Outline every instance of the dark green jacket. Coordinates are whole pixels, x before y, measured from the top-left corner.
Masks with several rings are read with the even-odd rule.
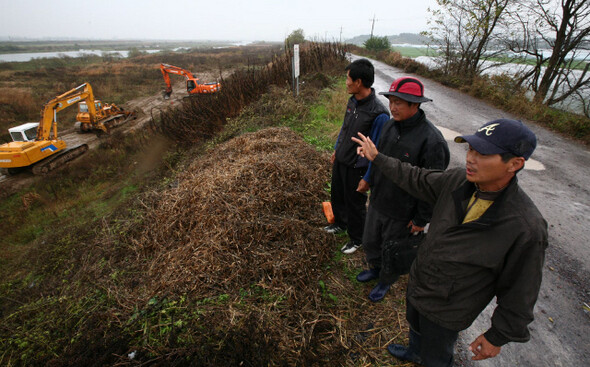
[[[444,170],[449,165],[450,155],[446,141],[440,131],[427,119],[423,110],[419,109],[417,113],[409,119],[399,122],[391,120],[386,123],[382,129],[377,146],[381,153],[419,167]],[[423,227],[431,220],[432,206],[416,199],[396,185],[392,185],[390,180],[381,173],[376,165],[371,171],[371,188],[370,205],[383,215],[398,221],[413,221],[418,227]]]
[[[428,232],[411,269],[407,293],[408,299],[422,315],[439,325],[455,331],[466,329],[496,295],[497,305],[492,317],[492,326],[485,334],[486,339],[498,347],[511,341],[526,342],[530,337],[527,325],[533,320],[533,308],[537,299],[542,277],[542,270],[547,242],[547,224],[534,204],[519,186],[516,176],[480,219],[462,225],[466,207],[475,189],[474,185],[465,179],[465,169],[460,168],[443,171],[421,169],[380,154],[372,162],[390,179],[413,196],[435,205]]]

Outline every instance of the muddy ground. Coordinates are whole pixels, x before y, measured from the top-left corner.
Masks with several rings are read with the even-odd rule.
[[[588,227],[590,215],[590,197],[588,181],[590,174],[590,153],[587,147],[558,135],[529,121],[524,121],[537,135],[539,145],[523,171],[519,173],[519,182],[536,204],[547,221],[549,228],[549,242],[543,274],[543,281],[538,301],[535,308],[535,321],[530,325],[531,340],[525,344],[511,343],[503,347],[500,355],[493,359],[474,363],[467,348],[474,339],[489,328],[491,314],[496,305],[494,300],[471,327],[460,334],[457,352],[457,365],[466,366],[590,366],[590,314],[584,311],[583,304],[590,302],[590,231]],[[466,152],[464,144],[454,143],[452,139],[458,135],[466,133],[471,134],[485,122],[499,118],[518,118],[462,93],[421,77],[413,75],[424,82],[426,96],[433,99],[433,103],[424,103],[422,107],[431,121],[440,128],[448,142],[451,153],[451,167],[463,166]],[[401,70],[373,60],[376,70],[375,88],[377,92],[387,91],[393,79],[407,75]],[[380,96],[385,105],[387,100]]]

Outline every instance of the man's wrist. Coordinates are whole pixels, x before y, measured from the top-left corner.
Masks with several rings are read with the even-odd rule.
[[[511,341],[510,340],[501,335],[499,332],[492,327],[487,331],[484,334],[484,336],[488,342],[497,347],[501,347]]]

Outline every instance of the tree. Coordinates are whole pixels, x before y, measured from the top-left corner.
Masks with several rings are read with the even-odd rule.
[[[300,28],[295,30],[285,39],[285,47],[288,48],[292,48],[294,44],[301,44],[305,42],[304,31]]]
[[[364,42],[364,46],[367,50],[379,52],[378,51],[390,50],[390,44],[389,39],[385,36],[381,37],[372,37],[367,40]]]
[[[434,44],[439,44],[444,63],[443,69],[446,73],[471,77],[479,75],[486,67],[483,62],[499,55],[501,50],[490,48],[495,38],[498,24],[506,8],[513,0],[435,0],[439,8],[429,9],[432,16],[430,23],[434,25],[428,33]]]
[[[533,67],[521,72],[518,83],[525,86],[534,92],[534,100],[549,106],[562,102],[571,97],[577,98],[581,101],[586,115],[588,115],[589,102],[588,91],[590,87],[590,42],[587,38],[590,34],[590,2],[586,0],[521,0],[522,4],[510,14],[514,29],[506,40],[507,47],[512,51],[534,61]],[[547,49],[551,50],[549,55],[543,51]]]

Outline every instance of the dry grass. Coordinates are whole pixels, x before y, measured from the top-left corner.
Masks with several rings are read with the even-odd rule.
[[[29,119],[37,118],[41,107],[35,104],[30,90],[22,87],[8,87],[0,89],[0,120],[5,121],[12,121],[13,125],[16,116],[25,116]]]
[[[159,194],[157,207],[148,211],[148,226],[139,238],[132,239],[142,257],[148,254],[155,259],[150,266],[150,278],[154,281],[152,288],[156,293],[161,291],[192,292],[196,290],[230,291],[249,286],[253,282],[262,284],[265,289],[290,294],[292,287],[300,282],[300,277],[307,277],[310,270],[299,264],[306,259],[315,267],[329,257],[329,251],[310,252],[308,246],[312,243],[329,243],[330,239],[318,229],[323,220],[317,208],[329,171],[325,161],[313,148],[305,144],[298,136],[286,129],[268,129],[255,134],[247,134],[213,149],[205,159],[196,161],[179,179],[178,187]]]

